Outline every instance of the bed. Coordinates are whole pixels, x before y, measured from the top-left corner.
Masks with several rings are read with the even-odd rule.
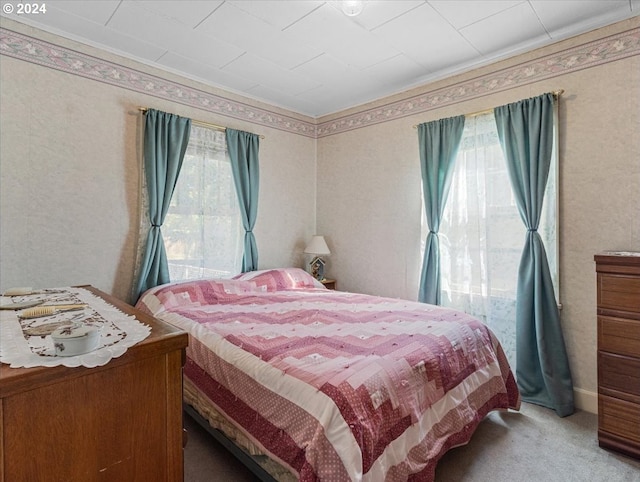
[[[230,280],[212,279],[165,284],[145,292],[136,307],[188,332],[190,340],[184,371],[184,394],[186,405],[254,458],[275,480],[326,481],[433,481],[437,462],[448,449],[467,443],[485,414],[496,409],[519,409],[520,399],[515,380],[499,342],[485,324],[462,312],[417,302],[328,290],[302,269],[290,268],[249,272]]]

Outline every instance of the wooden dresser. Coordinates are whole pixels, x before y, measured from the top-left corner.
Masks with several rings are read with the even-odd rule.
[[[130,348],[121,356],[100,367],[92,368],[43,367],[23,369],[0,364],[0,482],[77,481],[81,482],[102,481],[183,481],[182,369],[188,338],[187,334],[153,318],[110,296],[90,287],[84,287],[151,327],[151,334],[146,339]]]
[[[601,447],[612,449],[633,457],[640,458],[640,253],[617,253],[607,252],[595,256],[597,279],[598,351],[598,439]]]

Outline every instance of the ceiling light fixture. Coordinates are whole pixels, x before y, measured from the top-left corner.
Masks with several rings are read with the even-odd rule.
[[[359,15],[363,11],[364,7],[364,0],[341,0],[341,6],[342,12],[346,15],[351,17]]]

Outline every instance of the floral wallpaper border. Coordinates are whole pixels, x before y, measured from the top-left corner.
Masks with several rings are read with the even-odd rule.
[[[207,92],[124,66],[18,33],[0,27],[0,54],[160,98],[225,116],[313,138],[320,138],[408,116],[547,79],[640,54],[640,28],[636,28],[517,65],[434,91],[424,93],[378,107],[365,110],[326,122],[314,123],[306,122]]]
[[[557,53],[533,60],[434,91],[424,93],[378,107],[319,124],[317,137],[322,137],[400,118],[502,91],[618,60],[640,54],[640,28],[636,28]]]
[[[0,54],[4,55],[119,87],[153,96],[229,117],[310,137],[316,137],[316,125],[312,122],[306,122],[240,102],[235,101],[150,74],[40,40],[0,27]]]

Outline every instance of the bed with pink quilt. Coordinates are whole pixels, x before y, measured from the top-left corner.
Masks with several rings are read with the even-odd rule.
[[[265,469],[278,480],[325,481],[377,481],[434,480],[436,463],[447,450],[468,442],[481,419],[494,409],[519,409],[520,400],[515,381],[498,340],[483,323],[462,312],[417,302],[328,290],[301,269],[287,268],[246,273],[231,280],[213,279],[174,283],[153,288],[140,297],[137,307],[188,332],[190,338],[184,370],[185,398],[205,418],[250,453],[269,457]]]

